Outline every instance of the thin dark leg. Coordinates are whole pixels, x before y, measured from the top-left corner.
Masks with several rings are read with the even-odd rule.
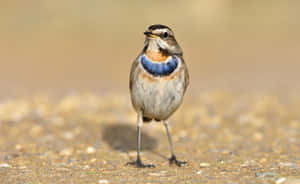
[[[140,164],[141,166],[142,164],[140,157],[141,143],[141,128],[139,125],[137,128],[137,161],[136,162]]]
[[[168,123],[166,122],[164,122],[165,127],[167,134],[170,147],[171,151],[171,158],[169,160],[170,164],[176,163],[175,164],[180,167],[186,164],[188,162],[184,161],[180,161],[176,159],[176,156],[174,152],[173,145],[170,133],[169,134]]]
[[[133,165],[137,167],[138,168],[154,168],[155,166],[151,164],[146,165],[142,163],[140,156],[141,144],[141,129],[143,122],[143,121],[140,117],[139,115],[138,119],[137,134],[137,159],[136,161],[127,163],[127,165]]]

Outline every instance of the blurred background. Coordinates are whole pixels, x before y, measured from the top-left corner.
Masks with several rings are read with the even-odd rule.
[[[300,71],[300,0],[153,0],[149,1],[131,0],[0,0],[0,184],[11,183],[143,183],[252,183],[299,183],[300,169]],[[142,50],[145,37],[143,33],[151,24],[165,24],[172,28],[181,47],[190,72],[191,82],[182,106],[172,117],[171,130],[178,158],[188,161],[188,167],[179,170],[168,166],[169,144],[162,125],[152,123],[143,128],[142,161],[155,164],[158,168],[136,172],[135,168],[128,167],[124,164],[135,159],[136,137],[136,114],[131,106],[129,94],[129,74],[132,62]]]
[[[300,45],[300,1],[290,0],[250,0],[246,1],[232,0],[195,0],[185,1],[173,0],[157,1],[85,0],[32,0],[22,1],[12,0],[8,1],[2,0],[0,4],[0,94],[28,93],[43,91],[52,91],[56,92],[78,90],[88,90],[105,92],[116,91],[127,92],[130,67],[132,62],[142,49],[144,41],[143,31],[151,24],[166,24],[172,28],[184,52],[184,57],[189,67],[191,76],[191,91],[195,92],[208,89],[234,89],[252,91],[257,89],[282,91],[299,89]]]

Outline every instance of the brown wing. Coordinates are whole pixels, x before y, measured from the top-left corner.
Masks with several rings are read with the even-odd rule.
[[[182,63],[184,66],[183,65],[185,77],[184,86],[184,93],[186,91],[189,84],[189,77],[190,79],[188,69],[186,64],[183,59],[182,57]]]
[[[129,86],[130,92],[132,89],[133,83],[135,79],[135,71],[138,66],[138,58],[140,57],[137,57],[132,64],[131,69],[130,75]]]

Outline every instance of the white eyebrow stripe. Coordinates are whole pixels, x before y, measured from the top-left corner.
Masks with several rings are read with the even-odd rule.
[[[170,30],[166,28],[162,28],[164,29],[159,29],[153,30],[153,33],[156,34],[160,34],[166,32],[167,32],[172,35],[173,35],[173,32]]]

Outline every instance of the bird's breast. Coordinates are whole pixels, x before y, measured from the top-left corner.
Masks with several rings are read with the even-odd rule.
[[[152,61],[143,54],[137,58],[137,64],[133,70],[131,82],[132,80],[131,96],[133,105],[137,111],[143,111],[145,117],[152,119],[162,120],[166,119],[180,106],[185,90],[185,66],[181,57],[175,55],[168,58],[167,61],[158,63]]]
[[[133,87],[131,91],[132,102],[133,102],[135,109],[143,111],[145,117],[152,119],[163,120],[167,119],[180,105],[184,94],[184,81],[185,83],[184,75],[185,77],[183,68],[178,69],[177,71],[168,76],[164,77],[153,77],[147,73],[141,68],[137,69],[136,78]]]

